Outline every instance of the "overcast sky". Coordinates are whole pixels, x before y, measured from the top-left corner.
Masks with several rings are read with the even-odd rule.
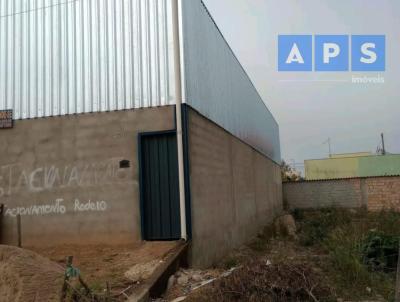
[[[252,79],[267,105],[279,123],[283,158],[289,162],[301,162],[305,159],[327,157],[329,146],[321,144],[331,137],[333,153],[368,151],[375,152],[380,140],[380,133],[384,131],[386,146],[389,152],[400,153],[400,0],[336,0],[204,0],[221,30]],[[386,34],[386,72],[378,74],[385,79],[385,84],[351,84],[353,72],[315,73],[283,73],[277,71],[277,34]],[[379,73],[363,73],[371,78]],[[325,82],[316,82],[311,80],[329,80]],[[288,82],[288,80],[300,80],[301,82]]]

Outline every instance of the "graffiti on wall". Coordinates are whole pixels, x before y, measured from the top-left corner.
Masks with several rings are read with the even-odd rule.
[[[5,216],[17,217],[18,215],[23,216],[34,216],[57,215],[62,215],[66,214],[70,212],[104,212],[109,209],[108,202],[104,201],[93,201],[89,200],[85,202],[80,201],[79,199],[75,199],[72,203],[65,204],[65,200],[62,198],[58,198],[53,202],[44,204],[25,206],[16,207],[12,208],[7,208],[5,212]]]
[[[100,162],[65,165],[61,166],[57,165],[49,165],[37,167],[30,169],[26,168],[21,164],[17,163],[0,166],[0,197],[5,196],[10,196],[16,193],[25,192],[34,193],[65,188],[72,188],[98,186],[114,183],[126,179],[126,174],[119,167],[119,162],[123,158],[113,158]]]

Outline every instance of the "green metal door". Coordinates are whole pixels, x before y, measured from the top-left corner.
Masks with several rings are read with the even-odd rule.
[[[176,132],[162,132],[154,134],[141,134],[139,139],[140,163],[140,177],[141,199],[142,223],[142,234],[144,240],[178,240],[180,236],[179,186],[178,179],[178,165]]]

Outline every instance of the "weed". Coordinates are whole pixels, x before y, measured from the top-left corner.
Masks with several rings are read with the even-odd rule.
[[[234,267],[237,267],[239,264],[239,260],[235,257],[231,256],[224,260],[223,265],[224,268],[226,269],[230,269]]]
[[[291,215],[292,213],[292,215],[296,221],[302,221],[304,218],[304,210],[298,209],[293,209]]]
[[[270,240],[275,237],[275,228],[273,224],[272,225],[266,226],[263,230],[263,231],[259,233],[255,239],[248,245],[251,250],[258,252],[262,252],[266,250],[267,250]]]
[[[314,211],[304,212],[296,215],[302,215],[303,219],[300,223],[300,243],[305,246],[311,246],[322,243],[323,240],[326,239],[330,232],[338,226],[340,225],[343,226],[348,224],[351,220],[351,213],[344,210],[331,208],[327,208],[319,211]]]
[[[241,263],[241,267],[231,275],[216,282],[207,289],[202,290],[196,298],[188,301],[313,301],[335,301],[339,297],[348,300],[357,301],[374,298],[379,294],[388,301],[394,301],[395,270],[397,263],[400,229],[400,214],[393,211],[384,211],[370,214],[366,209],[358,210],[329,209],[292,212],[297,221],[299,241],[290,241],[286,238],[278,238],[273,228],[267,228],[257,236],[255,240],[249,244],[253,261],[240,262],[240,258],[228,258],[224,263],[226,268],[237,266]],[[269,245],[284,241],[283,248],[293,245],[294,253],[282,251],[282,257],[278,246],[274,248]],[[262,256],[270,249],[272,253],[267,258]],[[301,247],[298,243],[309,247]],[[269,263],[264,259],[272,259]],[[277,240],[271,241],[272,236]],[[278,251],[276,256],[273,251]]]
[[[252,250],[258,252],[262,252],[266,250],[267,250],[268,246],[268,240],[261,239],[257,238],[257,239],[250,243],[249,246]]]
[[[363,256],[363,261],[372,271],[394,272],[396,268],[398,259],[399,237],[391,235],[386,235],[384,232],[375,230],[374,229],[369,232],[367,236],[364,240],[362,248]]]
[[[400,228],[400,215],[393,212],[385,212],[375,213],[359,212],[349,215],[351,216],[339,212],[339,217],[336,219],[325,215],[321,215],[322,219],[321,221],[323,232],[321,236],[317,238],[319,242],[329,253],[331,266],[329,270],[333,280],[336,282],[336,288],[343,294],[353,298],[355,294],[361,297],[366,296],[366,287],[372,288],[373,292],[381,294],[388,300],[392,299],[394,291],[394,276],[391,272],[395,269],[397,263]],[[349,290],[349,284],[351,284],[351,290]],[[347,217],[353,218],[348,221]]]

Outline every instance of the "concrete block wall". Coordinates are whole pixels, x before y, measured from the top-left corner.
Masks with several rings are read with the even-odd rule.
[[[380,177],[378,178],[367,178],[365,181],[365,185],[367,189],[368,207],[369,210],[374,211],[379,210],[383,208],[392,208],[400,211],[400,177]]]
[[[377,211],[385,208],[390,209],[400,210],[400,177],[372,177],[368,178],[358,178],[333,180],[295,182],[283,183],[283,196],[284,202],[292,209],[297,208],[301,209],[314,208],[334,207],[347,208],[356,208],[365,207],[372,211]]]
[[[271,222],[282,210],[282,185],[279,165],[269,159],[193,110],[189,110],[189,152],[190,172],[192,223],[193,235],[189,262],[195,267],[207,267],[219,260],[231,250],[252,239],[261,228]]]
[[[288,182],[283,184],[283,201],[291,208],[312,208],[335,207],[340,207],[357,208],[362,206],[362,191],[360,179],[349,179],[347,180],[315,181],[305,182]]]
[[[0,131],[1,140],[0,149],[0,203],[6,204],[4,243],[15,244],[17,240],[16,223],[16,215],[21,214],[22,230],[22,242],[23,246],[42,245],[75,244],[108,243],[108,244],[133,243],[141,240],[140,219],[139,184],[138,153],[137,154],[138,133],[174,129],[174,106],[146,109],[76,115],[30,120],[16,121],[13,129]],[[130,160],[129,169],[120,169],[119,164],[120,160]]]

